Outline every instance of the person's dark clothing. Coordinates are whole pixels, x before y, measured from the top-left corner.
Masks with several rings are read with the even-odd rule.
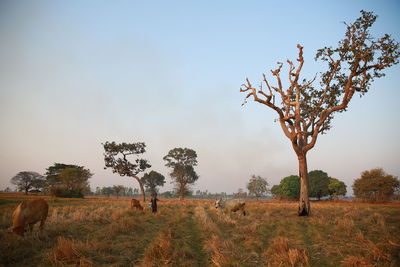
[[[151,200],[151,204],[152,212],[155,213],[157,212],[157,201],[158,201],[157,197],[152,197]]]

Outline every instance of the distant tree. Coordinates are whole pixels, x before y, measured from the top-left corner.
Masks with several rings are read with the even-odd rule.
[[[146,169],[151,167],[151,166],[146,159],[139,158],[139,155],[145,153],[145,149],[146,145],[142,142],[132,143],[125,143],[117,144],[114,142],[106,142],[103,144],[104,150],[105,169],[110,167],[114,173],[117,173],[121,176],[127,176],[136,179],[139,184],[142,193],[143,201],[145,201],[145,193],[142,181],[138,176],[138,174],[145,171]],[[133,163],[129,161],[128,156],[135,156]]]
[[[114,191],[113,187],[102,187],[101,191],[102,195],[104,195],[108,197],[114,193]]]
[[[144,185],[148,192],[152,195],[156,193],[157,193],[157,186],[163,186],[165,183],[165,177],[161,174],[155,171],[151,171],[150,173],[147,173],[143,175],[142,181]]]
[[[330,197],[330,199],[337,198],[338,196],[342,196],[346,195],[347,191],[347,187],[344,182],[337,180],[339,179],[333,178],[329,178],[328,191],[328,193]]]
[[[38,185],[39,181],[43,181],[44,177],[41,175],[35,172],[27,171],[22,171],[24,172],[20,172],[13,177],[11,179],[11,183],[17,186],[18,190],[20,191],[24,191],[27,196],[29,190],[35,186]]]
[[[131,187],[129,187],[126,195],[131,197],[132,195],[133,197],[133,188]]]
[[[300,186],[299,179],[297,175],[292,175],[282,179],[280,182],[279,188],[280,188],[281,197],[284,198],[298,199],[300,194]]]
[[[247,183],[247,188],[250,196],[253,195],[258,199],[259,198],[266,194],[268,191],[267,187],[268,185],[268,181],[260,176],[258,176],[252,175],[252,176],[248,184]]]
[[[101,188],[97,186],[95,190],[95,195],[101,195]]]
[[[139,195],[139,190],[136,188],[133,189],[133,194],[134,196]]]
[[[34,191],[39,192],[45,191],[44,190],[46,187],[47,189],[47,183],[45,178],[43,177],[42,179],[38,179],[33,182],[32,186]]]
[[[237,198],[246,198],[247,196],[247,192],[243,191],[245,190],[241,188],[239,188],[237,192],[238,193],[234,193],[234,197]]]
[[[195,182],[198,178],[198,176],[193,167],[194,166],[189,166],[177,165],[170,174],[175,184],[175,188],[174,188],[178,195],[180,200],[183,200],[185,196],[193,194],[190,188],[190,185],[195,183]]]
[[[82,167],[69,167],[62,170],[56,177],[52,182],[53,182],[50,188],[50,193],[55,196],[62,197],[83,197],[85,193],[90,192],[89,179],[93,174],[91,173],[89,169],[85,169]]]
[[[160,194],[160,195],[165,198],[171,198],[176,197],[176,194],[174,192],[170,191],[166,191]]]
[[[62,183],[59,177],[60,173],[65,169],[70,168],[80,169],[83,170],[84,168],[83,166],[73,165],[71,164],[55,163],[51,166],[49,166],[46,170],[46,179],[48,186],[50,186],[57,185]]]
[[[309,196],[311,197],[315,197],[319,200],[323,197],[329,195],[328,189],[329,181],[329,177],[327,173],[320,170],[314,170],[308,173],[309,181]]]
[[[3,191],[6,192],[12,192],[11,188],[9,187],[5,187],[7,188]]]
[[[272,185],[271,192],[271,193],[274,197],[275,198],[281,198],[282,196],[281,190],[280,189],[280,185],[274,185],[273,187]]]
[[[311,81],[300,77],[304,62],[302,46],[298,44],[298,67],[292,61],[287,60],[289,69],[288,78],[288,87],[284,88],[284,84],[281,79],[281,71],[283,63],[278,62],[278,66],[275,70],[271,70],[272,75],[276,78],[276,86],[270,85],[265,74],[258,91],[247,78],[239,91],[247,93],[246,99],[252,97],[256,101],[276,111],[279,123],[285,135],[289,139],[298,159],[301,190],[299,201],[298,216],[306,216],[311,214],[308,189],[308,183],[307,152],[315,146],[318,136],[327,132],[331,127],[331,122],[335,113],[346,111],[349,103],[355,94],[363,95],[368,91],[373,80],[380,77],[384,76],[383,70],[397,63],[400,55],[399,44],[386,34],[377,40],[370,34],[369,29],[378,17],[371,12],[361,11],[361,16],[352,24],[345,24],[347,28],[344,39],[339,42],[337,48],[327,47],[318,50],[315,58],[327,63],[327,71],[321,73],[319,79],[319,85],[313,85],[317,75]]]
[[[122,185],[113,185],[113,187],[112,187],[114,192],[116,193],[117,199],[118,199],[120,192],[121,194],[124,190],[124,186]]]
[[[362,172],[361,177],[355,180],[353,186],[353,190],[356,197],[363,200],[375,202],[378,201],[388,201],[393,195],[396,190],[400,185],[398,178],[392,175],[388,174],[381,168],[378,168]]]
[[[178,193],[180,200],[183,200],[186,194],[190,191],[189,186],[194,183],[199,177],[195,171],[193,167],[197,165],[197,155],[195,151],[191,149],[187,148],[175,148],[170,150],[167,155],[163,158],[167,163],[164,165],[173,169],[170,175],[176,185],[176,189]]]

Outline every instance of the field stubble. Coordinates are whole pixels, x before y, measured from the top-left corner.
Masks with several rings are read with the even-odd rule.
[[[305,218],[296,216],[297,203],[268,201],[247,201],[249,216],[227,215],[222,214],[213,207],[213,201],[205,200],[160,200],[159,205],[159,212],[154,215],[147,209],[143,211],[130,210],[129,199],[110,199],[106,198],[74,200],[62,199],[47,199],[50,209],[44,232],[40,233],[36,226],[34,232],[21,237],[6,232],[11,225],[11,214],[22,198],[19,194],[13,197],[0,195],[0,266],[171,266],[400,266],[400,203],[380,204],[372,204],[345,202],[312,202],[312,216]]]

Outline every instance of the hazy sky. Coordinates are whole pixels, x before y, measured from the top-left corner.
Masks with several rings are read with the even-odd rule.
[[[298,173],[296,156],[280,127],[274,120],[278,116],[271,109],[251,101],[241,107],[245,95],[238,90],[247,76],[257,85],[261,79],[262,73],[274,68],[277,61],[296,60],[298,43],[304,46],[305,65],[302,77],[311,78],[324,68],[313,60],[316,50],[325,46],[334,46],[344,35],[345,27],[343,21],[352,22],[358,17],[361,9],[375,12],[379,17],[372,31],[377,38],[387,32],[400,42],[400,5],[398,1],[258,1],[32,1],[0,0],[0,190],[9,185],[10,178],[20,171],[35,171],[43,174],[46,168],[56,162],[83,165],[95,173],[90,182],[92,187],[119,184],[138,188],[137,182],[104,169],[102,141],[145,142],[148,148],[144,157],[153,165],[152,169],[166,175],[167,183],[162,191],[171,189],[169,173],[162,159],[171,148],[188,147],[197,151],[199,164],[196,169],[200,177],[193,189],[208,190],[212,192],[234,192],[245,187],[252,174],[261,175],[272,185],[278,183],[283,177]],[[396,65],[386,72],[387,76],[374,82],[369,93],[360,99],[357,95],[350,104],[349,111],[335,116],[332,130],[319,138],[315,147],[308,155],[309,170],[320,169],[345,182],[349,192],[354,179],[364,170],[381,167],[390,174],[400,176],[399,106],[400,92],[400,67]]]

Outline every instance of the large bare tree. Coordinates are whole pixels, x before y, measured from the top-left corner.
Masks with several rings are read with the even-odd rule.
[[[254,100],[276,111],[282,130],[291,143],[299,161],[300,193],[298,215],[303,216],[311,215],[308,187],[307,154],[315,145],[319,134],[323,134],[330,129],[334,113],[346,111],[349,103],[356,93],[362,95],[367,92],[373,79],[384,76],[383,70],[398,63],[399,53],[399,45],[387,34],[378,39],[372,37],[369,30],[378,17],[371,12],[361,11],[361,16],[352,24],[345,24],[347,29],[345,35],[336,48],[326,47],[318,50],[315,59],[327,63],[327,70],[318,77],[319,85],[314,85],[317,75],[311,80],[301,79],[300,75],[304,64],[303,47],[297,44],[298,52],[297,64],[287,59],[287,63],[289,68],[287,78],[289,83],[287,88],[283,87],[281,72],[284,63],[278,62],[276,70],[270,70],[276,82],[275,86],[269,83],[265,73],[259,89],[254,88],[248,78],[239,90],[247,93],[246,99],[252,96]]]

